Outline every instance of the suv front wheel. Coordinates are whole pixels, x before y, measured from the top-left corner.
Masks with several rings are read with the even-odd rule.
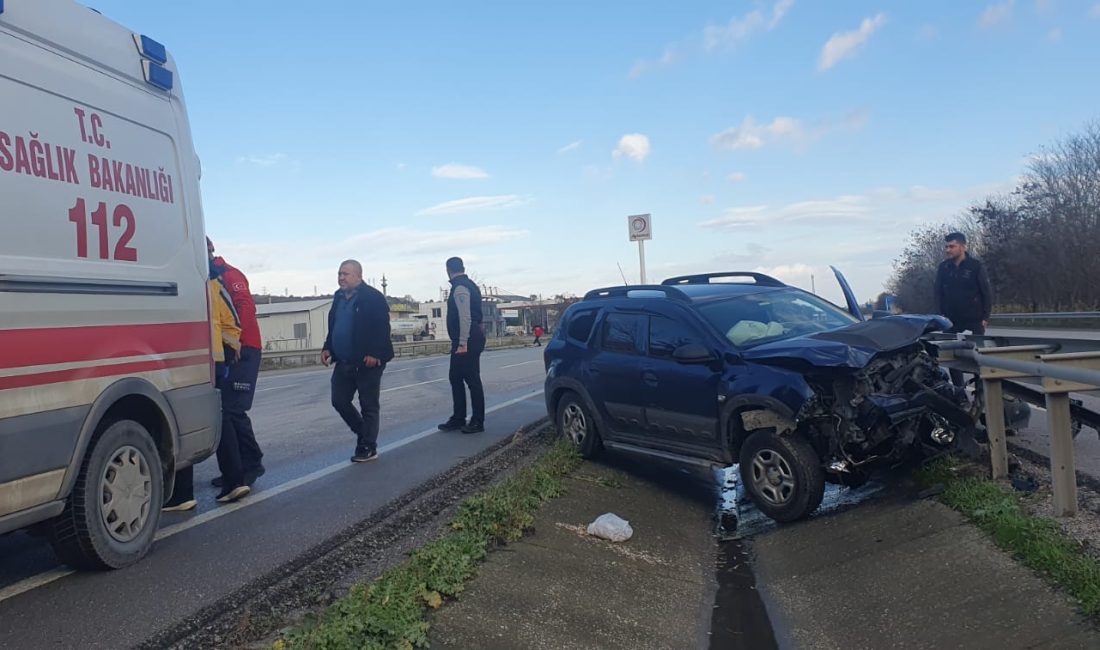
[[[580,396],[571,392],[564,395],[559,402],[556,415],[556,423],[559,430],[574,446],[584,458],[591,459],[598,455],[602,449],[602,444],[592,415]]]
[[[740,453],[740,473],[744,484],[754,502],[763,513],[778,522],[791,522],[807,516],[817,509],[823,499],[824,487],[824,473],[817,454],[806,440],[796,435],[779,435],[773,430],[761,430],[752,434],[743,444]]]

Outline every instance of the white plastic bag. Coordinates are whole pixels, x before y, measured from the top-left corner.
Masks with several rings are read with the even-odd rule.
[[[615,542],[621,542],[629,540],[633,536],[633,531],[628,521],[624,520],[612,513],[607,513],[602,515],[589,525],[587,529],[588,534]]]

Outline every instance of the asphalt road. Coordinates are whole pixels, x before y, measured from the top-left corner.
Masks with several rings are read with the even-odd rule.
[[[389,501],[544,415],[542,347],[486,352],[481,361],[489,411],[486,433],[473,435],[435,432],[435,426],[452,412],[446,357],[393,362],[383,377],[381,455],[377,462],[356,466],[349,462],[355,439],[329,404],[329,371],[325,369],[262,375],[251,415],[265,456],[266,474],[257,481],[253,494],[235,505],[219,506],[213,501],[217,491],[208,481],[219,473],[213,459],[198,466],[195,475],[198,513],[164,515],[156,545],[146,559],[132,567],[114,572],[74,573],[59,565],[46,542],[21,532],[0,537],[0,648],[123,648],[139,643],[364,519]]]

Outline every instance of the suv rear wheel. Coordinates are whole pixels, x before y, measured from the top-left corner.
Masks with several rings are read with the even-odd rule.
[[[559,402],[556,417],[556,423],[560,432],[569,439],[582,456],[587,459],[595,458],[603,448],[593,417],[580,396],[571,392],[565,394]]]
[[[761,430],[752,434],[743,444],[740,453],[740,471],[743,482],[759,509],[771,518],[780,522],[794,521],[810,515],[822,502],[824,490],[824,474],[818,455],[806,441],[796,435],[779,435],[773,430]]]
[[[56,552],[63,561],[77,568],[89,569],[120,568],[138,561],[148,552],[159,523],[163,494],[162,470],[158,454],[148,431],[140,423],[130,420],[121,420],[111,424],[94,442],[92,448],[86,453],[78,476],[63,512],[55,521],[51,533],[51,542]]]

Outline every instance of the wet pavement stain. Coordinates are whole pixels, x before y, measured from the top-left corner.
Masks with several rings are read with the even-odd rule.
[[[716,526],[715,535],[721,540],[737,540],[747,538],[775,529],[779,524],[760,511],[749,496],[742,483],[738,464],[723,468],[716,468],[713,472],[718,494],[715,518]],[[816,517],[856,505],[882,493],[887,488],[884,483],[873,478],[859,487],[850,487],[826,483],[823,502],[811,516]]]

